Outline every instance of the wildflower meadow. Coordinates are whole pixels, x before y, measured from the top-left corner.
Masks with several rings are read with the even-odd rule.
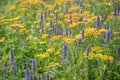
[[[120,0],[0,0],[0,80],[120,80]]]

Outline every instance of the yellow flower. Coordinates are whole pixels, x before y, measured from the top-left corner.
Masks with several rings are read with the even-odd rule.
[[[72,42],[75,40],[67,37],[63,37],[63,41],[68,44],[74,43]]]
[[[85,31],[85,36],[90,36],[94,34],[97,30],[98,29],[92,28],[87,28]]]
[[[53,41],[56,41],[62,38],[62,36],[60,35],[56,36],[54,36],[49,40]]]
[[[68,10],[71,12],[73,12],[79,9],[79,7],[77,6],[73,6]]]
[[[62,54],[58,51],[54,53],[54,55],[58,55]]]
[[[77,39],[81,38],[83,36],[80,34],[78,34],[74,37]]]
[[[91,52],[96,53],[101,53],[103,51],[101,47],[97,46],[96,47],[92,47]]]
[[[108,56],[108,60],[113,61],[114,59],[112,56]]]
[[[49,63],[49,66],[52,67],[56,67],[61,66],[60,63],[54,62]]]
[[[40,58],[40,59],[44,59],[48,57],[50,55],[47,53],[42,53],[44,54],[40,54],[36,56]]]
[[[19,33],[22,33],[26,31],[26,28],[23,28],[19,30]]]
[[[91,20],[90,18],[87,22],[87,24],[89,24],[93,22],[92,18]]]
[[[20,11],[24,12],[28,10],[29,9],[22,7],[24,8],[20,8]]]
[[[44,38],[48,37],[48,34],[43,34],[41,38]]]
[[[77,24],[76,22],[72,22],[74,23],[70,24],[68,28],[74,28],[78,25]]]
[[[34,21],[33,24],[36,24],[40,22],[40,20],[36,20],[38,21]]]
[[[43,41],[39,42],[39,44],[45,44],[46,42],[47,41]]]
[[[98,31],[101,33],[105,32],[106,34],[107,30],[103,28]]]
[[[120,34],[120,32],[114,32],[112,33],[116,35]]]
[[[45,29],[46,29],[50,27],[50,23],[45,23],[44,28]]]
[[[4,43],[5,41],[5,37],[4,37],[0,39],[0,43]]]
[[[16,26],[20,28],[24,28],[25,27],[21,24],[13,23],[14,24],[10,24],[9,26],[13,27],[17,27]]]
[[[54,50],[54,48],[49,48],[48,50],[47,48],[47,53],[52,53]]]
[[[10,6],[10,8],[8,10],[10,11],[15,10],[15,6]]]
[[[40,0],[28,0],[29,3],[35,5],[40,3]]]

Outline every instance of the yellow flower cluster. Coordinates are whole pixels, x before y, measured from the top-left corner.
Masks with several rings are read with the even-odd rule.
[[[60,63],[56,62],[51,62],[50,64],[49,62],[49,67],[56,67],[61,66]]]
[[[39,57],[40,59],[44,59],[50,56],[49,55],[48,53],[42,53],[44,54],[39,54],[35,57]]]
[[[4,37],[0,39],[0,43],[4,43],[5,41],[5,37]]]
[[[103,60],[108,60],[113,61],[114,59],[112,56],[104,55],[100,53],[96,55],[98,57],[102,59]]]
[[[74,39],[66,37],[63,37],[63,41],[68,44],[70,44],[74,42]]]
[[[97,46],[96,47],[92,47],[90,53],[89,52],[89,57],[90,61],[92,59],[98,58],[98,57],[103,60],[108,60],[113,61],[115,59],[111,56],[110,56],[102,54],[103,51],[101,47]],[[85,54],[84,52],[84,56],[87,56]]]
[[[53,41],[57,41],[63,37],[60,35],[56,36],[54,36],[49,40]]]
[[[106,33],[108,31],[106,29],[102,29],[98,30],[95,28],[87,28],[85,31],[85,36],[90,36],[95,35],[93,36],[100,35],[102,33]]]
[[[25,27],[21,24],[13,23],[14,24],[10,24],[9,26],[14,27],[24,28]]]

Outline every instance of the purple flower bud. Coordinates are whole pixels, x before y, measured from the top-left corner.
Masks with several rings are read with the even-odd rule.
[[[67,61],[66,60],[62,60],[62,64],[67,65]]]
[[[28,62],[27,61],[26,68],[30,68],[30,63]]]
[[[78,39],[78,46],[79,48],[82,43],[82,39]]]
[[[43,18],[43,14],[41,13],[40,18],[42,23]]]
[[[51,29],[53,26],[53,24],[51,20],[50,23]]]
[[[118,49],[118,56],[120,56],[120,46]]]
[[[48,15],[50,15],[50,10],[48,10]]]
[[[30,74],[30,80],[34,80],[34,74]]]
[[[111,35],[111,30],[109,30],[106,34],[106,42],[108,43],[110,41]]]
[[[88,59],[89,55],[89,54],[91,50],[91,46],[89,44],[86,50],[86,55]]]
[[[16,67],[16,60],[14,60],[12,64],[12,68],[15,69]]]
[[[30,80],[30,73],[28,67],[25,71],[25,80]]]
[[[42,77],[39,73],[38,75],[38,79],[36,80],[42,80]]]
[[[80,2],[80,7],[83,7],[83,1]]]
[[[84,30],[82,30],[82,39],[84,39]]]
[[[50,75],[48,74],[46,74],[46,79],[44,80],[50,80]]]
[[[4,62],[4,67],[7,67],[8,63],[6,62]]]
[[[118,8],[118,13],[120,13],[120,5]]]
[[[113,16],[117,17],[117,9],[115,7],[114,11],[114,15]]]
[[[68,45],[65,44],[63,47],[63,59],[66,59],[68,55]]]
[[[99,29],[101,28],[101,23],[99,15],[96,20],[96,24],[98,30]]]
[[[66,36],[69,37],[69,30],[66,26]]]
[[[11,65],[14,61],[14,51],[12,50],[10,50],[10,57]]]
[[[58,21],[58,13],[56,13],[56,21]]]
[[[109,29],[109,22],[107,22],[105,26],[105,29]]]
[[[70,13],[70,24],[72,24],[72,13]]]
[[[34,74],[36,70],[36,60],[34,58],[32,61],[32,70]]]

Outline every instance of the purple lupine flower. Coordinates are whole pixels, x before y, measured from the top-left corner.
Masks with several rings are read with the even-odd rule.
[[[46,17],[47,15],[45,10],[44,15],[44,19],[46,22]]]
[[[43,14],[41,12],[40,17],[42,23],[43,20]]]
[[[109,22],[107,22],[105,26],[105,29],[109,29]]]
[[[36,70],[36,60],[34,58],[32,61],[32,70],[34,74]]]
[[[52,21],[50,21],[50,22],[50,26],[52,29],[53,25]]]
[[[82,39],[84,39],[84,30],[82,30]]]
[[[70,11],[70,24],[72,24],[72,13]]]
[[[96,24],[98,30],[99,29],[101,28],[101,23],[99,15],[96,20]]]
[[[42,77],[39,73],[38,76],[37,80],[42,80]]]
[[[78,46],[79,48],[82,43],[82,39],[79,38],[78,41]]]
[[[80,2],[80,7],[83,7],[83,1]]]
[[[110,41],[111,35],[111,30],[109,30],[106,34],[106,42],[108,43]]]
[[[7,67],[8,63],[6,62],[4,62],[4,67]]]
[[[10,50],[10,57],[11,65],[14,61],[14,51],[12,50]]]
[[[48,10],[48,15],[50,15],[50,10]]]
[[[80,14],[84,13],[83,12],[82,8],[81,10],[80,8]],[[82,17],[78,20],[81,21],[83,20],[83,17]]]
[[[117,9],[115,7],[113,16],[117,17]]]
[[[58,21],[58,13],[55,14],[56,18],[56,21]]]
[[[66,36],[69,37],[69,30],[66,26]]]
[[[118,54],[119,57],[120,55],[120,47],[119,47],[117,52]]]
[[[60,31],[59,28],[56,32],[57,35],[60,35]]]
[[[30,80],[34,80],[34,74],[30,74]]]
[[[26,68],[30,68],[30,63],[28,62],[27,61]]]
[[[67,61],[66,60],[62,60],[62,64],[67,65]]]
[[[60,29],[60,35],[63,35],[63,31],[64,30]]]
[[[15,69],[16,67],[16,60],[14,60],[12,64],[12,68]]]
[[[88,59],[89,55],[89,54],[91,50],[91,46],[89,44],[86,50],[86,55]]]
[[[118,8],[118,13],[120,13],[120,5]]]
[[[68,55],[68,45],[65,44],[63,47],[63,59],[66,59]]]
[[[46,74],[46,79],[44,80],[50,80],[50,75],[48,74]]]
[[[30,73],[28,67],[25,71],[25,80],[30,80]]]

